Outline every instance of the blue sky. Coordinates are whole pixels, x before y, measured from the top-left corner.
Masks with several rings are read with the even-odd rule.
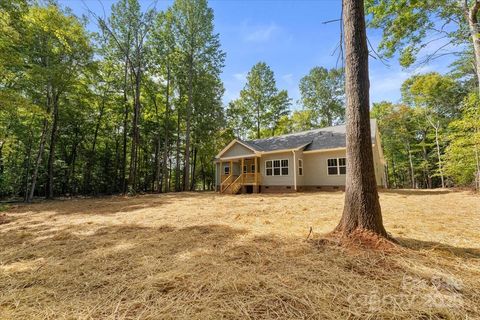
[[[341,0],[311,0],[297,1],[281,0],[259,1],[211,0],[209,4],[215,12],[215,27],[220,36],[223,50],[227,53],[226,64],[222,76],[226,90],[224,98],[224,103],[237,98],[245,83],[246,74],[257,61],[264,61],[274,70],[278,88],[287,90],[294,103],[293,108],[299,108],[296,102],[300,97],[298,86],[299,81],[313,66],[336,67],[338,55],[333,53],[339,41],[339,22],[325,24],[322,22],[340,18]],[[388,67],[378,60],[370,59],[371,103],[384,100],[398,102],[400,98],[400,87],[403,81],[416,72],[438,71],[442,73],[447,71],[450,59],[437,59],[431,64],[405,70],[400,67],[396,59],[387,60]],[[85,0],[62,0],[62,4],[72,9],[78,15],[87,14],[85,6],[103,16],[103,9],[108,16],[113,1]],[[159,10],[166,9],[173,1],[149,1],[141,1],[143,9],[153,5]],[[374,46],[380,42],[381,30],[368,30],[368,37]],[[90,28],[95,29],[94,24],[89,24]]]

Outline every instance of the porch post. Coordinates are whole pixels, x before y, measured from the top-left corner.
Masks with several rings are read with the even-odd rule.
[[[258,178],[257,180],[258,173],[259,167],[258,169],[257,162],[257,158],[255,155],[255,176],[254,174],[255,183],[257,186],[258,189]]]
[[[229,168],[230,172],[230,175],[233,175],[233,160],[230,160],[230,170]]]
[[[297,178],[296,163],[296,156],[295,151],[292,151],[293,155],[293,169],[294,185],[294,189],[296,192],[297,188],[297,181],[296,176]]]
[[[223,192],[222,187],[223,187],[222,174],[223,163],[221,159],[220,161],[219,176],[220,189],[220,193],[222,193]]]
[[[244,174],[243,176],[244,172],[244,158],[242,158],[241,161],[241,173],[242,177],[241,181],[242,179],[242,185],[244,182]]]

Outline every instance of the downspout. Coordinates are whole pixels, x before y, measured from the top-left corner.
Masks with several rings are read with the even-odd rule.
[[[297,177],[296,163],[296,155],[294,150],[292,150],[293,156],[293,165],[294,173],[293,171],[294,177],[293,175],[294,179],[294,190],[297,191],[297,182],[296,175]]]

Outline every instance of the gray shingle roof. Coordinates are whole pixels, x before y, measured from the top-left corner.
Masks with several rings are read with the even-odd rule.
[[[328,149],[346,147],[346,138],[345,134],[346,130],[345,124],[336,126],[321,128],[297,133],[289,134],[263,139],[251,140],[242,142],[256,151],[262,151],[266,152],[289,149],[295,149],[304,147],[304,151]],[[372,144],[375,140],[376,124],[375,118],[370,120]]]

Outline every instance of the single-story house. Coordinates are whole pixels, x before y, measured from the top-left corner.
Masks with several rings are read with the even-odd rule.
[[[269,138],[245,141],[235,139],[215,156],[216,178],[216,190],[221,193],[228,193],[232,194],[243,193],[272,192],[291,192],[324,189],[343,189],[345,185],[346,169],[346,129],[345,125],[334,126],[278,136]],[[376,122],[373,118],[370,122],[374,162],[377,185],[386,188],[385,166],[380,137]]]

